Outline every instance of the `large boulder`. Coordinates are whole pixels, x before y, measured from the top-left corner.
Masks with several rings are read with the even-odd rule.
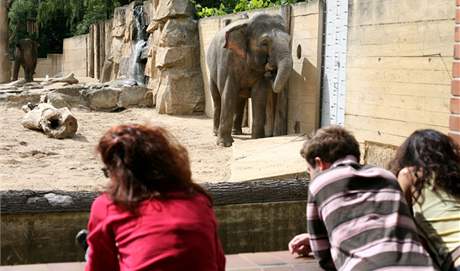
[[[155,62],[156,60],[156,67],[161,70],[167,68],[175,68],[190,69],[195,70],[197,65],[199,62],[199,48],[192,46],[183,46],[181,47],[158,47],[156,53]]]
[[[161,29],[157,29],[151,33],[149,37],[148,44],[148,55],[144,73],[146,76],[150,77],[150,80],[154,79],[152,78],[157,78],[157,68],[155,67],[156,59],[156,52],[158,47],[159,39],[159,38],[161,34]]]
[[[202,112],[204,107],[203,84],[200,72],[192,72],[173,70],[169,70],[167,71],[161,72],[161,76],[156,97],[156,109],[161,114],[191,114],[195,112]]]
[[[193,9],[189,0],[160,0],[158,4],[154,18],[154,20],[159,21],[164,20],[168,18],[183,17],[193,17]]]
[[[126,7],[119,7],[114,10],[114,14],[112,24],[112,35],[113,37],[120,38],[124,36],[125,28],[125,27]]]
[[[120,108],[126,108],[135,106],[148,107],[153,107],[153,100],[151,91],[147,88],[142,86],[125,86],[121,88],[121,93],[120,93],[117,105]]]
[[[114,110],[118,108],[118,98],[122,90],[108,87],[104,87],[102,88],[93,88],[86,90],[82,91],[82,95],[86,100],[88,105],[90,109],[97,111],[110,111]]]
[[[119,64],[122,56],[123,41],[122,40],[118,38],[114,38],[112,41],[111,52],[112,61]]]
[[[162,30],[159,43],[159,46],[166,47],[175,47],[185,45],[197,45],[199,42],[198,33],[197,22],[191,18],[178,18],[174,19],[171,19],[167,21]]]
[[[82,98],[81,92],[86,88],[81,85],[74,85],[72,86],[58,88],[54,89],[42,96],[41,102],[50,104],[56,108],[61,108],[66,107],[71,108],[76,107],[87,106],[86,100]]]

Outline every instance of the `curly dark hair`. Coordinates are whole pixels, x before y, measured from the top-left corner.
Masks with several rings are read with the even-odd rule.
[[[187,151],[166,129],[156,126],[150,126],[134,124],[115,126],[108,130],[100,139],[97,149],[105,166],[111,180],[107,188],[106,192],[116,205],[134,212],[140,201],[151,198],[165,198],[170,197],[176,192],[183,192],[178,194],[192,195],[197,192],[205,195],[211,200],[209,196],[202,187],[192,181],[190,165]]]
[[[405,167],[415,167],[416,179],[414,186],[415,189],[411,199],[415,202],[419,200],[422,190],[428,186],[433,184],[434,190],[439,189],[456,198],[460,198],[460,149],[453,139],[443,133],[430,129],[418,130],[411,134],[398,149],[395,158],[390,162],[389,167],[392,172],[396,175]],[[416,174],[420,172],[423,174]]]

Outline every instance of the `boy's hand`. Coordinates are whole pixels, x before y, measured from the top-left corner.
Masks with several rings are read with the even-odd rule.
[[[300,234],[296,236],[289,242],[288,247],[291,254],[295,253],[299,255],[304,256],[308,255],[311,251],[310,245],[309,242],[309,234],[307,233],[303,233],[305,234]]]

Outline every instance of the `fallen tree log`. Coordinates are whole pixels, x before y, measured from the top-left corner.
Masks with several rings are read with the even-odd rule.
[[[75,84],[79,83],[78,79],[75,78],[74,73],[70,73],[67,75],[62,77],[50,78],[49,78],[41,83],[43,85],[49,85],[51,84],[60,82],[70,84]]]
[[[21,122],[24,127],[30,129],[43,131],[48,137],[60,139],[73,137],[78,129],[77,119],[73,116],[69,109],[65,107],[63,108],[57,109],[50,104],[45,103],[41,103],[36,106],[32,107],[29,105],[24,106],[23,109],[26,113]]]

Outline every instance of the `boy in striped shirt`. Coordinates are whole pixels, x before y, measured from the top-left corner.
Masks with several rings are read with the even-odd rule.
[[[318,130],[314,136],[304,144],[300,154],[307,160],[307,170],[312,180],[309,185],[307,208],[307,224],[308,234],[302,234],[295,237],[289,244],[289,248],[292,253],[304,253],[311,250],[322,268],[326,270],[396,270],[400,271],[409,270],[434,270],[430,257],[420,242],[409,209],[394,175],[388,171],[381,168],[369,166],[363,166],[359,164],[360,154],[359,145],[355,138],[343,128],[333,126]]]

